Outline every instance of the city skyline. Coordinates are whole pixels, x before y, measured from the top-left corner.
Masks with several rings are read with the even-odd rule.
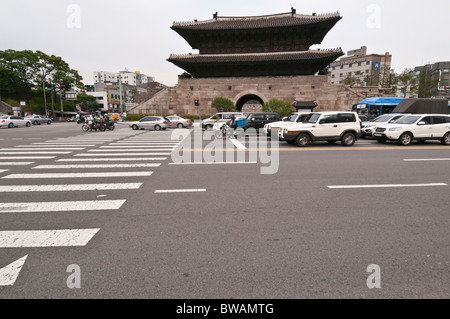
[[[225,3],[213,3],[202,0],[194,0],[189,2],[169,1],[158,3],[136,0],[126,2],[117,0],[75,1],[57,0],[41,1],[20,0],[12,2],[2,2],[3,16],[0,22],[0,50],[38,50],[61,57],[82,75],[84,84],[94,84],[93,73],[97,71],[119,72],[124,70],[139,71],[168,86],[174,86],[183,70],[167,62],[170,54],[197,53],[170,28],[174,21],[210,20],[215,12],[220,16],[255,16],[289,12],[292,6],[300,14],[321,14],[339,12],[343,18],[325,38],[322,44],[311,47],[325,49],[340,47],[345,52],[367,46],[368,53],[382,54],[389,52],[392,56],[392,67],[398,74],[405,69],[436,62],[449,60],[450,43],[443,40],[446,23],[446,12],[450,12],[450,4],[443,1],[433,0],[424,4],[421,0],[407,1],[329,1],[279,1],[275,3],[263,1],[256,6],[250,1],[229,1]]]

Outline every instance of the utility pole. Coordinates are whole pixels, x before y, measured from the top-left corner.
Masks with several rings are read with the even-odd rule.
[[[45,87],[45,81],[44,79],[42,83],[43,87],[44,99],[45,112],[45,116],[47,116],[48,115],[47,104],[46,92]]]
[[[122,89],[121,74],[119,71],[119,91],[120,101],[121,117],[123,118],[124,109],[123,104]]]

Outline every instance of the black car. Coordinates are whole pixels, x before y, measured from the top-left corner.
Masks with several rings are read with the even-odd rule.
[[[257,132],[261,129],[264,128],[265,125],[269,123],[281,121],[279,114],[270,112],[254,112],[256,113],[251,113],[247,116],[246,120],[247,124],[243,126],[244,130],[246,130],[250,128],[254,128]]]

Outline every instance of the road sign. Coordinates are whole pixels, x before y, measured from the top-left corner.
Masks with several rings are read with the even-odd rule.
[[[57,82],[55,82],[55,84],[54,84],[56,89],[60,89],[61,87],[61,83]]]

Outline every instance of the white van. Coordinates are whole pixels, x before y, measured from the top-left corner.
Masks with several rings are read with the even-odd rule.
[[[219,112],[209,118],[202,121],[202,129],[208,130],[212,129],[215,123],[218,122],[225,122],[229,120],[234,116],[237,119],[243,117],[245,117],[243,113],[239,112]]]

